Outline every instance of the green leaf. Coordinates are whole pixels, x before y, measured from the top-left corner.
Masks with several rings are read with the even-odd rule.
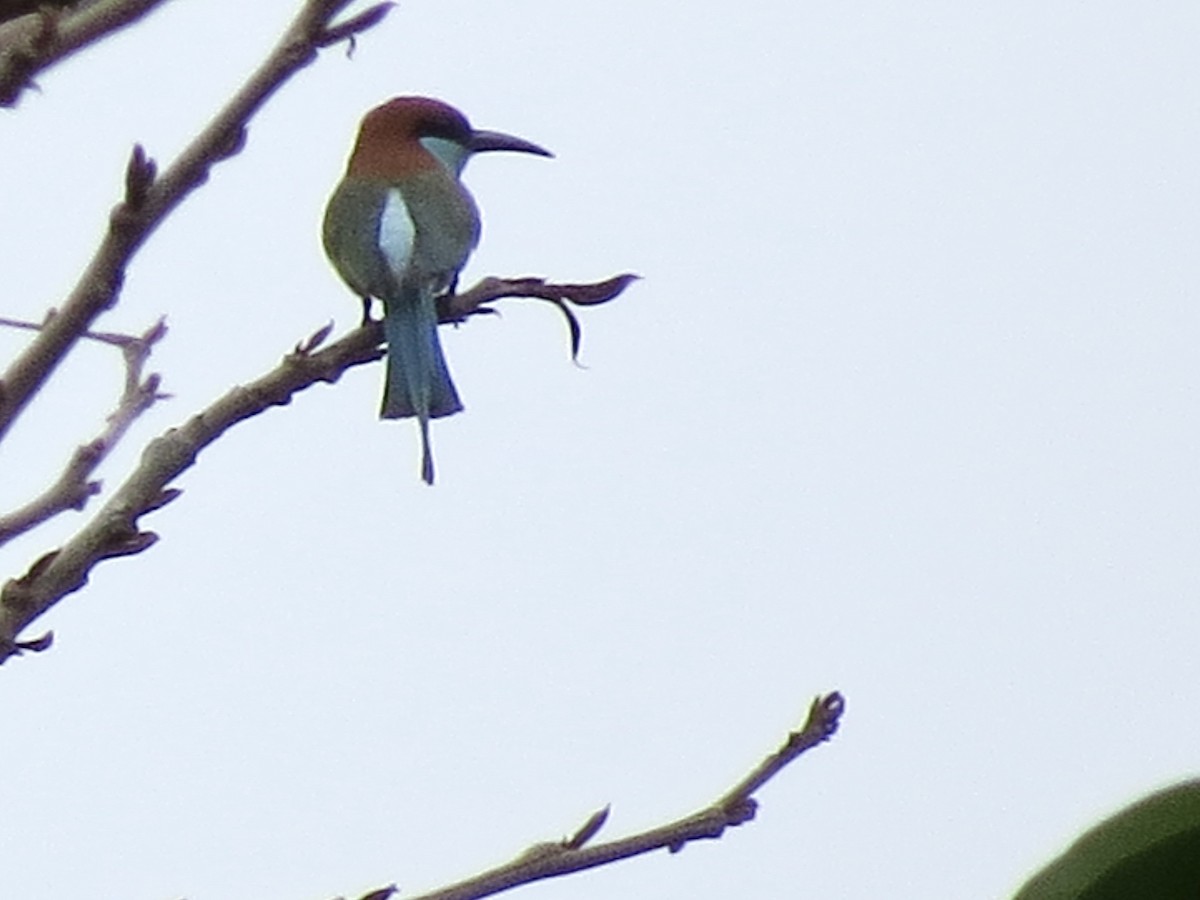
[[[1026,883],[1013,900],[1200,900],[1200,780],[1190,780],[1157,792],[1123,809],[1086,832],[1062,854]]]

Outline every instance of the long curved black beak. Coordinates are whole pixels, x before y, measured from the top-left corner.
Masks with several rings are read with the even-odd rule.
[[[496,151],[507,151],[528,153],[546,157],[553,157],[552,153],[540,146],[521,138],[495,131],[473,131],[468,149],[473,153]]]

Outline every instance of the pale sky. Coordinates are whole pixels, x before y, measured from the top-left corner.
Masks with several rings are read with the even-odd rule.
[[[458,105],[478,127],[510,131],[553,149],[555,160],[496,154],[473,161],[465,176],[484,214],[484,239],[463,277],[534,274],[575,282],[636,270],[644,279],[611,306],[584,311],[583,369],[571,364],[559,314],[534,300],[442,335],[466,412],[433,424],[439,484],[420,484],[415,426],[376,419],[382,368],[365,367],[236,428],[181,479],[182,499],[143,521],[162,541],[140,557],[109,562],[41,623],[57,633],[51,652],[13,660],[0,671],[6,822],[0,834],[7,897],[230,900],[350,897],[393,881],[411,893],[453,881],[574,830],[597,807],[614,804],[605,838],[666,821],[712,801],[798,725],[813,695],[839,688],[848,700],[842,731],[763,789],[758,819],[715,841],[521,889],[522,898],[1002,898],[1096,818],[1162,784],[1200,774],[1199,309],[1200,10],[1192,3],[707,3],[448,0],[404,3],[347,58],[338,47],[294,79],[251,124],[248,146],[172,217],[133,262],[121,303],[99,326],[138,332],[165,313],[172,331],[151,362],[175,398],[150,411],[101,474],[113,487],[144,442],[260,372],[332,317],[343,334],[360,310],[321,254],[318,223],[364,111],[396,94],[428,94]],[[165,165],[271,47],[299,3],[174,0],[143,24],[46,74],[17,110],[0,112],[0,269],[6,274],[0,314],[37,318],[63,298],[96,246],[134,141]],[[24,501],[100,423],[120,388],[120,363],[107,347],[82,347],[0,452],[0,507]],[[0,550],[0,576],[13,577],[85,521],[76,513]],[[6,359],[27,337],[0,331]]]

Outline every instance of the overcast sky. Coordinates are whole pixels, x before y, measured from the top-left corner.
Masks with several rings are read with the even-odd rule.
[[[836,688],[848,697],[842,732],[763,789],[758,820],[713,841],[520,890],[528,898],[1001,898],[1098,816],[1158,786],[1200,773],[1199,353],[1200,97],[1195,3],[734,3],[413,0],[361,40],[352,61],[338,48],[296,77],[251,125],[248,145],[158,232],[132,265],[121,303],[100,325],[138,332],[165,313],[172,331],[152,361],[175,398],[147,414],[103,474],[111,487],[129,470],[140,444],[262,371],[328,319],[349,330],[360,308],[323,259],[318,222],[364,111],[397,93],[440,96],[481,126],[513,132],[555,150],[555,160],[496,154],[473,161],[465,176],[485,215],[484,240],[465,272],[582,281],[634,270],[645,278],[613,305],[584,312],[583,368],[571,365],[562,320],[549,305],[517,300],[442,337],[466,412],[433,425],[439,484],[420,484],[415,426],[376,419],[382,369],[368,366],[236,428],[179,481],[185,496],[143,522],[163,539],[143,556],[108,563],[43,622],[57,633],[53,651],[12,661],[1,671],[4,894],[24,898],[324,900],[396,881],[408,892],[436,887],[562,835],[611,801],[610,837],[662,822],[713,800],[798,725],[812,696]],[[17,110],[0,114],[0,314],[37,318],[63,298],[96,246],[134,141],[165,165],[273,44],[299,3],[175,0],[136,28],[46,74]],[[120,387],[120,363],[107,347],[82,347],[0,451],[0,507],[24,500],[101,421]],[[0,550],[0,575],[11,578],[85,520],[76,514]],[[5,357],[27,338],[0,332]]]

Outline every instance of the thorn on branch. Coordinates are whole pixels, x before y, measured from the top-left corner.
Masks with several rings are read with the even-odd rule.
[[[576,850],[581,848],[597,834],[606,822],[611,810],[611,805],[606,805],[605,807],[592,814],[574,835],[564,840],[563,845],[566,849]]]
[[[139,514],[147,514],[159,510],[175,500],[184,493],[181,489],[173,488],[165,488],[158,494],[156,498],[142,508]]]
[[[6,659],[12,656],[19,656],[26,652],[40,653],[50,648],[53,643],[53,632],[49,631],[34,640],[18,641],[5,638],[0,640],[0,659]]]
[[[334,323],[332,319],[326,325],[316,331],[303,341],[297,343],[294,350],[295,354],[301,356],[309,356],[319,347],[323,344],[332,332]]]
[[[387,900],[398,892],[398,887],[394,883],[383,888],[372,891],[362,896],[359,900]]]
[[[162,340],[167,334],[169,330],[167,325],[165,316],[161,316],[140,338],[141,343],[148,347],[153,345]]]
[[[53,643],[54,637],[53,631],[48,631],[35,639],[24,641],[16,641],[13,645],[15,650],[18,655],[22,652],[43,652],[51,647]]]
[[[123,536],[114,535],[100,553],[101,558],[116,558],[139,554],[152,546],[159,540],[159,536],[153,532],[143,532],[130,529],[129,533]]]

